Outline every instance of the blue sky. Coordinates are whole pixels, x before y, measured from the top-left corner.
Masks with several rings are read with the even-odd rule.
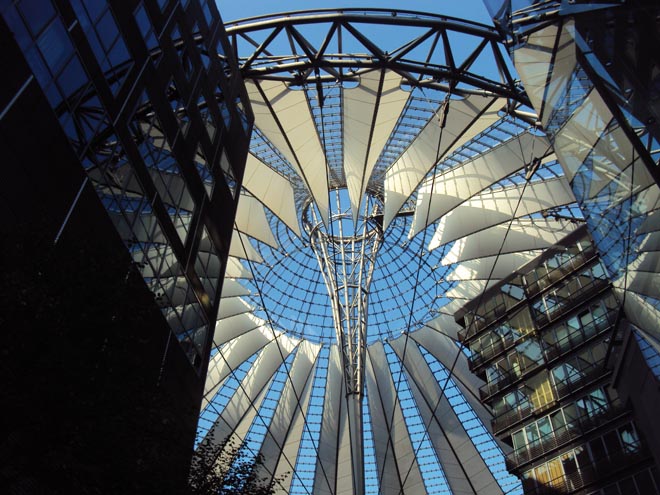
[[[492,25],[491,19],[483,0],[326,0],[215,0],[225,23],[247,18],[305,10],[353,8],[370,10],[370,8],[408,10],[444,15]],[[395,30],[362,26],[363,32],[377,43],[382,50],[392,52],[410,39],[405,29],[399,33]],[[475,37],[450,33],[449,37],[457,64],[462,62],[476,47],[480,39]],[[486,59],[482,57],[471,67],[482,75],[496,79],[500,76],[493,58]],[[313,43],[321,44],[323,34],[312,27],[304,27],[301,32]],[[344,42],[344,50],[351,51],[350,43],[347,38]],[[238,50],[244,56],[245,47],[239,43]],[[258,41],[264,41],[253,33],[253,38]],[[360,44],[358,51],[365,49]],[[288,51],[288,41],[284,49]],[[513,66],[509,68],[514,73]]]
[[[346,7],[357,8],[379,8],[413,10],[428,12],[467,19],[490,24],[490,18],[482,0],[382,0],[376,1],[352,0],[216,0],[219,9],[224,22],[255,16],[289,11],[315,9],[321,9]]]
[[[370,2],[363,0],[215,0],[225,23],[251,17],[302,10],[353,8],[371,9],[375,8],[408,10],[433,13],[490,24],[490,18],[482,0],[379,0]],[[413,446],[423,460],[420,464],[425,483],[430,493],[444,493],[447,486],[419,412],[411,406],[413,399],[406,380],[401,373],[401,366],[392,349],[388,347],[388,362],[404,407],[406,424],[410,429]],[[520,482],[505,473],[504,461],[497,446],[453,383],[451,381],[446,390],[452,405],[489,466],[494,472],[508,493],[519,493]],[[291,493],[307,493],[313,483],[315,463],[319,442],[324,387],[315,383],[312,402],[308,413],[308,422],[302,439],[300,456],[294,470],[296,474]],[[265,404],[249,430],[248,445],[251,451],[259,450],[271,422],[290,363],[279,369],[265,396]],[[262,294],[261,302],[280,323],[284,322],[289,330],[303,320],[307,325],[315,312],[306,308],[303,319],[294,301],[291,308],[293,316],[273,306],[284,297],[282,289],[262,291],[263,287],[256,287],[254,292]],[[238,369],[226,385],[228,390],[215,396],[210,407],[205,410],[200,421],[200,433],[204,434],[218,416],[252,363],[249,359]],[[368,493],[377,493],[378,478],[367,402],[365,409],[365,474]],[[367,34],[380,44],[398,43],[408,40],[409,32],[395,33],[381,27],[363,27]],[[428,355],[429,365],[440,383],[446,383],[449,376],[445,367]],[[385,284],[389,287],[383,290],[386,295],[380,303],[380,312],[388,303],[394,307],[401,302],[391,288],[391,282]],[[318,26],[300,28],[304,36],[313,42],[317,35],[324,34]],[[473,47],[467,46],[461,48],[452,35],[452,50],[457,54],[464,50],[468,55]],[[326,377],[327,349],[324,364],[319,365],[320,373],[314,378],[321,383]],[[299,251],[295,250],[293,256],[287,256],[288,262],[296,264],[295,270],[300,270],[297,258]],[[412,299],[422,305],[431,304],[424,296],[415,297],[412,289]],[[423,278],[412,277],[434,298],[435,294],[432,289],[423,285]],[[401,320],[411,328],[406,312],[397,307],[402,316]],[[309,306],[311,299],[286,296],[285,300],[302,300]],[[417,244],[413,244],[411,267],[416,259]],[[376,331],[381,327],[373,324],[374,316],[370,315],[370,323]],[[438,263],[443,251],[438,249],[435,253]],[[280,284],[280,277],[270,277],[274,284]],[[314,330],[305,328],[304,333],[309,337]],[[267,281],[267,274],[255,278]],[[314,280],[314,274],[300,279]],[[394,314],[393,310],[386,313],[388,319]],[[394,260],[389,260],[389,266],[395,266]],[[270,315],[259,315],[269,321]],[[318,294],[323,293],[323,287],[318,287]],[[272,275],[272,267],[264,267]],[[422,237],[417,237],[415,242],[422,242]],[[321,297],[323,304],[328,305],[327,300]],[[325,327],[331,319],[325,318]],[[243,54],[239,40],[239,53]],[[377,292],[372,285],[372,295]],[[346,50],[348,36],[344,41]],[[390,271],[389,277],[397,275]],[[396,39],[388,38],[392,33]],[[424,311],[418,318],[424,318]]]

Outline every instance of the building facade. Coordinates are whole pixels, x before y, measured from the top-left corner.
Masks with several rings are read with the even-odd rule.
[[[486,3],[496,23],[508,39],[510,55],[538,117],[538,123],[548,135],[586,220],[600,256],[631,321],[654,340],[658,341],[658,290],[653,281],[657,278],[657,253],[654,249],[658,217],[653,215],[660,198],[658,164],[657,99],[658,57],[651,47],[656,45],[659,35],[657,22],[647,22],[658,17],[658,3],[641,0],[624,1],[615,5],[605,2],[512,2],[495,0]]]
[[[612,376],[609,380],[622,402],[631,410],[647,438],[648,447],[657,461],[659,436],[650,412],[658,408],[657,376],[649,369],[659,349],[657,326],[658,317],[657,254],[655,244],[657,218],[654,214],[659,196],[657,106],[658,57],[652,48],[659,40],[658,3],[634,0],[614,4],[606,2],[527,2],[485,1],[496,24],[508,39],[510,54],[538,117],[538,124],[548,135],[585,218],[589,232],[627,320],[617,332],[620,350],[608,356]],[[633,492],[632,485],[620,485],[621,493]],[[619,493],[615,487],[610,493]]]
[[[4,173],[9,187],[3,233],[18,274],[10,275],[36,290],[51,287],[38,277],[47,275],[63,287],[52,306],[39,299],[9,299],[7,320],[23,330],[21,348],[53,358],[7,360],[7,368],[14,385],[9,393],[13,423],[5,438],[11,454],[5,486],[33,485],[41,489],[92,490],[95,485],[111,492],[116,482],[124,491],[146,493],[150,485],[168,480],[174,493],[185,483],[212,339],[250,133],[252,118],[215,2],[42,0],[1,3],[3,65],[10,68],[4,79],[0,119],[2,127]],[[62,316],[42,329],[38,309],[27,315],[15,309],[27,304]],[[48,414],[25,414],[23,396],[48,404]],[[45,398],[60,389],[76,407],[51,403]],[[57,434],[30,438],[52,421]],[[85,475],[100,470],[108,475],[114,471],[114,482]],[[52,267],[35,274],[21,268],[43,264]],[[63,308],[77,299],[80,310],[66,312]],[[91,423],[95,419],[115,426],[95,429]],[[84,323],[89,329],[73,336],[71,332]],[[31,472],[38,458],[43,474]],[[9,343],[5,355],[17,355],[16,349]],[[67,284],[55,280],[73,273]],[[56,273],[56,266],[69,267],[64,273]]]
[[[629,493],[645,494],[658,493],[660,482],[657,468],[631,406],[614,387],[613,374],[621,357],[624,314],[586,229],[582,227],[564,239],[553,249],[526,265],[470,303],[457,316],[465,329],[458,334],[471,353],[470,368],[486,382],[480,390],[481,401],[493,410],[493,432],[514,449],[507,457],[507,468],[522,479],[524,492],[531,494],[586,493],[592,494]]]

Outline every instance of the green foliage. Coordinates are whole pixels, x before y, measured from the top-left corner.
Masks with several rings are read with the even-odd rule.
[[[202,442],[194,454],[191,466],[190,487],[190,495],[273,495],[277,481],[270,483],[270,477],[262,475],[263,458],[260,454],[256,456],[250,454],[244,444],[238,447],[230,441],[218,445]]]

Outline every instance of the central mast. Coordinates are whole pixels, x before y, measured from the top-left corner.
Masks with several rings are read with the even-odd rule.
[[[381,215],[381,201],[367,192],[364,196],[355,222],[347,189],[331,190],[330,217],[327,224],[323,222],[317,210],[312,204],[308,205],[303,215],[303,224],[320,267],[330,298],[337,341],[341,351],[345,389],[345,394],[354,473],[354,494],[359,495],[364,493],[362,429],[362,401],[364,390],[369,289],[378,251],[384,238],[380,221]]]

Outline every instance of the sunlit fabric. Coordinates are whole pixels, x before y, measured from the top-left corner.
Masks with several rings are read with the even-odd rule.
[[[234,240],[225,281],[199,427],[198,445],[219,444],[229,439],[244,443],[253,454],[264,454],[263,474],[281,493],[356,494],[489,494],[520,493],[520,482],[506,473],[503,457],[511,448],[492,437],[490,411],[478,401],[482,381],[469,371],[467,351],[458,343],[454,312],[584,223],[572,191],[548,140],[536,127],[529,101],[508,71],[497,32],[488,27],[423,14],[347,11],[250,20],[229,26],[255,115],[255,129],[241,192]]]

